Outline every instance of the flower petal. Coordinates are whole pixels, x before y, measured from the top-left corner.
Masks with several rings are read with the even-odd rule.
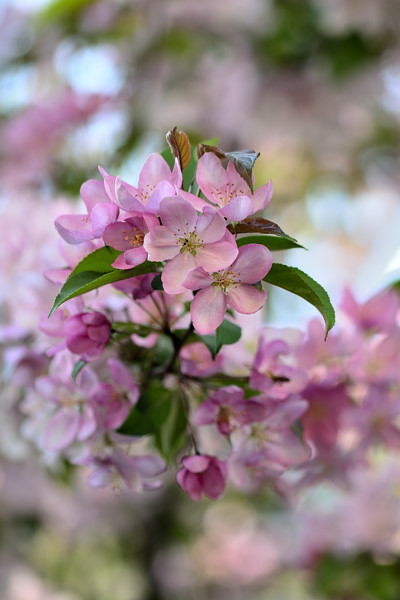
[[[237,256],[238,254],[238,250],[237,245],[224,241],[207,244],[197,252],[196,259],[196,264],[208,272],[216,272],[230,266]]]
[[[232,221],[239,221],[244,219],[253,214],[255,211],[253,204],[250,198],[246,196],[239,196],[234,198],[227,204],[220,209],[220,214]]]
[[[272,265],[272,254],[266,247],[259,244],[248,244],[240,248],[238,256],[236,260],[232,265],[231,269],[239,278],[242,283],[252,284],[261,281],[269,271]]]
[[[227,294],[227,302],[230,307],[242,314],[252,314],[263,308],[266,298],[266,294],[264,291],[260,291],[255,287],[249,284],[242,284],[233,289],[230,289]]]
[[[204,335],[214,333],[217,327],[222,323],[226,310],[227,302],[225,294],[217,287],[211,286],[199,291],[193,299],[191,307],[191,314],[194,327],[199,334]]]
[[[179,236],[183,236],[193,231],[197,222],[197,214],[195,209],[184,199],[177,196],[175,197],[168,197],[163,199],[160,204],[160,213],[162,224],[169,228],[173,232]]]
[[[183,287],[182,283],[188,271],[196,267],[195,257],[186,251],[185,253],[179,253],[165,265],[162,275],[162,280],[165,292],[169,294],[176,294],[187,290]]]

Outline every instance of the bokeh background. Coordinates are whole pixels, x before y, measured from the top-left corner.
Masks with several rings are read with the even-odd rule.
[[[59,265],[54,218],[78,203],[81,182],[97,175],[98,164],[134,184],[147,153],[164,149],[166,132],[176,124],[196,142],[218,136],[221,149],[230,150],[253,148],[261,153],[255,168],[257,186],[272,178],[275,191],[267,216],[308,248],[277,257],[309,273],[327,289],[334,303],[339,302],[344,286],[350,286],[361,301],[400,277],[399,147],[400,143],[400,2],[396,0],[149,0],[0,0],[0,295],[0,345],[12,334],[34,336],[39,318],[50,308],[56,289],[42,277],[43,270]],[[352,491],[338,496],[323,489],[292,511],[267,492],[253,497],[230,493],[223,501],[194,503],[171,483],[158,495],[133,497],[89,490],[83,473],[46,468],[30,446],[18,410],[18,393],[7,373],[12,349],[2,352],[0,451],[0,597],[5,600],[228,600],[308,599],[367,600],[400,598],[400,572],[396,557],[400,550],[399,465],[390,464],[366,481],[355,481]],[[304,326],[313,309],[298,299],[274,290],[264,319],[270,324]],[[336,539],[316,570],[308,562],[339,512],[346,524],[359,515],[359,526],[347,546]],[[388,560],[385,553],[389,546],[395,557]]]

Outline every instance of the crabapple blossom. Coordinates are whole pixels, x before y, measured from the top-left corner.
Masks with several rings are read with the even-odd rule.
[[[93,179],[85,182],[81,187],[81,196],[86,206],[87,211],[87,215],[62,215],[56,219],[55,224],[57,231],[65,241],[71,244],[78,244],[98,238],[100,238],[107,225],[113,222],[118,218],[119,208],[111,200],[107,194],[103,182]]]
[[[202,494],[212,499],[217,499],[223,496],[225,488],[225,483],[227,471],[226,463],[214,457],[205,455],[195,455],[193,456],[185,456],[182,460],[183,468],[178,472],[177,477],[178,484],[186,491],[191,498],[197,501],[201,500]]]
[[[130,212],[143,213],[145,210],[147,213],[158,214],[160,201],[167,196],[174,196],[176,187],[179,188],[182,182],[182,175],[177,161],[176,160],[172,173],[163,156],[154,153],[149,156],[140,172],[138,186],[137,188],[123,181],[118,177],[111,176],[101,166],[99,169],[104,179],[104,184],[108,194],[115,204],[123,210]]]
[[[130,372],[119,360],[113,359],[109,359],[108,364],[113,383],[105,382],[101,382],[93,395],[93,400],[96,406],[100,408],[102,414],[101,423],[103,428],[114,430],[118,428],[126,419],[131,409],[136,403],[139,397],[139,389]]]
[[[218,207],[220,213],[228,219],[234,221],[238,221],[243,219],[266,207],[269,203],[272,195],[273,189],[271,181],[255,191],[254,196],[248,185],[237,171],[232,161],[229,161],[227,169],[224,169],[220,161],[214,153],[210,152],[206,152],[199,160],[197,170],[197,180],[200,188],[207,199]]]
[[[226,387],[221,387],[202,403],[197,409],[195,416],[195,424],[202,425],[216,423],[219,432],[224,435],[228,435],[238,428],[245,424],[260,421],[264,419],[268,412],[268,408],[266,404],[262,402],[262,396],[244,399],[244,390],[234,385]]]
[[[191,313],[193,324],[197,332],[201,334],[210,334],[221,324],[228,305],[239,313],[250,314],[256,312],[262,308],[266,299],[266,293],[257,289],[252,284],[256,283],[265,277],[272,265],[272,256],[268,249],[258,244],[249,244],[240,248],[237,259],[226,269],[207,274],[204,268],[199,267],[190,271],[183,281],[184,287],[193,290],[200,290],[196,295],[191,306]]]
[[[80,313],[68,318],[64,324],[64,334],[66,337],[66,346],[72,352],[81,356],[82,360],[91,361],[96,359],[103,353],[105,346],[110,338],[111,325],[105,315],[97,311]]]
[[[159,225],[159,220],[153,215],[149,214],[145,214],[141,217],[130,217],[121,221],[117,221],[109,224],[103,232],[103,239],[106,244],[118,250],[123,251],[112,264],[113,268],[124,269],[129,269],[142,263],[147,259],[147,253],[143,246],[144,238],[151,228]]]
[[[163,270],[162,279],[165,291],[170,294],[176,294],[185,290],[182,284],[184,278],[188,271],[196,267],[202,267],[208,271],[218,270],[227,267],[236,258],[238,251],[232,235],[226,229],[225,220],[213,207],[205,207],[201,215],[197,215],[196,210],[185,200],[179,197],[164,198],[160,204],[160,215],[163,225],[152,228],[144,240],[144,247],[148,253],[150,261],[168,261]]]

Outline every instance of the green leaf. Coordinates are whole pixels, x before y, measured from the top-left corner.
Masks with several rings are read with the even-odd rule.
[[[170,409],[167,420],[155,431],[154,440],[157,448],[166,461],[170,463],[174,461],[177,452],[181,449],[187,438],[187,421],[185,411],[177,393],[175,393],[171,403]]]
[[[243,237],[235,239],[238,247],[249,244],[254,243],[260,244],[265,246],[271,251],[280,251],[289,249],[298,248],[307,249],[300,244],[293,238],[286,237],[282,237],[275,235],[250,235]]]
[[[74,382],[76,382],[76,379],[78,375],[87,363],[83,360],[78,360],[75,364],[72,371],[71,375]]]
[[[163,288],[163,284],[161,278],[161,273],[158,273],[153,279],[151,283],[151,286],[153,290],[157,290],[161,291],[165,288]]]
[[[324,288],[309,276],[297,268],[284,265],[275,262],[264,279],[266,282],[291,292],[301,297],[310,303],[318,309],[325,321],[326,327],[325,340],[335,321],[335,312],[328,295]]]
[[[241,338],[241,328],[237,325],[225,319],[216,330],[215,335],[203,335],[199,336],[209,349],[214,359],[215,357],[223,345],[230,345],[235,343]]]
[[[123,434],[140,436],[154,434],[161,427],[167,419],[170,414],[172,402],[176,399],[171,397],[171,392],[164,387],[158,381],[149,386],[141,395],[137,403],[132,409],[126,420],[121,426],[118,431]]]
[[[152,326],[142,325],[130,322],[116,322],[116,321],[112,323],[112,334],[124,336],[129,336],[133,334],[138,334],[139,336],[146,337],[155,330]]]
[[[61,289],[55,300],[54,304],[49,314],[50,317],[60,305],[70,299],[96,289],[110,283],[114,283],[132,277],[148,273],[156,272],[156,263],[147,261],[131,269],[123,270],[114,269],[111,265],[120,253],[109,246],[105,246],[96,250],[84,258],[75,268],[70,275]]]

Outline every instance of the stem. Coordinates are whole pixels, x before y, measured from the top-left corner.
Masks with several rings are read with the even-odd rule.
[[[171,369],[179,353],[185,342],[193,331],[193,324],[191,323],[189,327],[185,333],[182,338],[179,338],[168,328],[164,333],[170,337],[174,346],[174,350],[171,356],[165,364],[153,370],[152,375],[156,375],[159,376],[168,373]]]
[[[182,405],[186,416],[187,428],[190,437],[192,442],[192,444],[196,454],[199,455],[201,454],[198,448],[194,433],[190,423],[189,414],[189,407],[187,399],[182,385],[179,388]]]

